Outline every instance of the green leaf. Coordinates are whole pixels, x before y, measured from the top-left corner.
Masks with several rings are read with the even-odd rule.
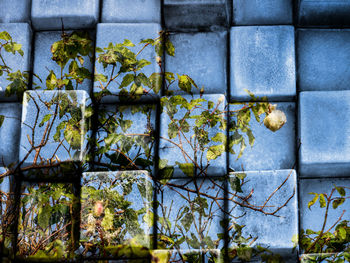
[[[120,126],[122,130],[124,133],[127,132],[127,131],[131,126],[133,123],[133,121],[129,120],[120,120]]]
[[[192,163],[180,163],[176,161],[175,163],[176,163],[184,174],[189,177],[193,177],[194,175],[194,164]]]
[[[105,230],[112,230],[113,228],[113,214],[111,213],[109,208],[106,208],[105,211],[105,215],[102,220],[101,225],[104,229]]]
[[[137,70],[139,70],[146,66],[151,64],[152,63],[144,59],[142,59],[138,61],[137,64]]]
[[[253,250],[251,247],[245,246],[246,247],[242,246],[243,247],[238,247],[237,250],[237,254],[239,258],[240,259],[246,261],[250,261],[252,256]]]
[[[68,122],[63,121],[65,122],[61,122],[56,128],[56,132],[53,137],[55,142],[58,142],[60,139],[60,133],[62,129],[64,129],[67,123]]]
[[[212,141],[216,142],[220,142],[224,144],[226,144],[226,135],[220,132],[218,132],[212,139]]]
[[[155,51],[157,55],[157,56],[162,57],[163,55],[163,46],[161,42],[157,42],[159,43],[155,44]]]
[[[161,73],[152,73],[152,74],[149,79],[149,80],[151,83],[151,88],[153,89],[154,93],[158,94],[161,88],[162,84],[162,77]]]
[[[80,149],[81,147],[81,135],[80,128],[75,125],[73,125],[69,123],[67,123],[67,124],[64,131],[64,137],[73,149]]]
[[[145,39],[143,40],[142,41],[141,39],[140,44],[149,44],[153,45],[155,41],[152,39]]]
[[[240,146],[240,150],[239,154],[237,158],[238,159],[242,156],[244,151],[246,147],[245,140],[244,142],[243,136],[241,142]]]
[[[177,73],[178,79],[178,84],[179,88],[189,94],[191,94],[191,88],[192,86],[190,81],[187,75],[178,75]]]
[[[346,195],[345,189],[342,187],[335,187],[337,191],[340,195],[341,197],[342,195],[342,197]]]
[[[83,66],[84,62],[84,58],[81,56],[77,56],[78,59],[81,66]]]
[[[167,166],[167,167],[160,169],[159,172],[160,178],[165,179],[171,179],[173,177],[174,171],[174,167],[172,166]],[[166,181],[162,181],[162,183],[166,183]]]
[[[132,74],[128,74],[124,76],[122,82],[120,86],[120,88],[129,86],[134,80],[134,75]]]
[[[323,194],[319,194],[319,199],[320,207],[322,208],[326,206],[326,202],[325,198]]]
[[[173,43],[168,39],[167,38],[165,45],[167,54],[171,56],[174,56],[175,54],[175,49]]]
[[[186,232],[188,232],[192,224],[192,223],[194,220],[193,216],[191,212],[187,213],[186,213],[184,217],[180,220],[183,227],[185,228]]]
[[[1,127],[5,119],[5,116],[4,115],[0,115],[0,127]]]
[[[148,224],[147,225],[150,227],[153,227],[154,223],[154,216],[153,212],[149,211],[147,211],[147,212],[143,217],[144,222]]]
[[[241,182],[239,178],[235,176],[236,177],[230,177],[229,180],[230,185],[232,190],[237,192],[241,193],[243,192],[241,188]]]
[[[96,52],[99,53],[103,53],[104,52],[102,48],[98,47],[96,47]]]
[[[218,145],[210,146],[208,150],[206,155],[208,162],[211,160],[213,160],[220,156],[225,150],[225,145],[222,144]]]
[[[108,77],[106,75],[100,74],[95,74],[95,81],[98,81],[107,82]]]
[[[12,38],[8,32],[4,31],[0,32],[0,39],[2,39],[6,41],[11,40],[12,40]]]
[[[335,209],[339,206],[343,204],[345,202],[345,198],[338,198],[334,200],[332,204],[333,209]]]
[[[49,121],[52,115],[53,114],[46,114],[43,118],[39,125],[39,127],[42,127],[43,126],[45,122]]]
[[[41,228],[45,229],[49,225],[49,221],[51,214],[52,207],[48,205],[46,205],[44,206],[39,208],[38,215],[38,223]]]
[[[313,199],[308,203],[308,208],[310,209],[312,205],[314,205],[318,199],[319,197],[320,196],[316,193],[310,192],[312,193],[308,193],[311,194],[315,195]]]
[[[165,72],[164,74],[165,78],[169,83],[175,80],[175,76],[174,73],[170,72]]]
[[[48,90],[53,90],[57,85],[57,79],[55,74],[52,69],[46,79],[46,86]]]
[[[195,233],[191,233],[191,239],[189,238],[187,238],[187,241],[189,245],[193,248],[198,249],[200,248],[200,244],[197,238],[194,234]]]
[[[179,131],[179,129],[176,123],[177,122],[173,120],[168,126],[168,135],[169,139],[172,139],[176,137]]]
[[[347,232],[345,228],[342,227],[338,229],[338,233],[341,239],[341,240],[345,240],[347,235]]]
[[[249,129],[248,128],[246,133],[248,137],[249,141],[249,145],[252,146],[254,145],[255,139],[255,138],[251,130]]]
[[[126,39],[124,39],[123,45],[125,46],[134,47],[135,46],[130,40]]]

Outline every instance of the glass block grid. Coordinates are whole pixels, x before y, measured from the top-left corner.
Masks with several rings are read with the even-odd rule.
[[[348,126],[349,68],[349,1],[231,0],[140,0],[128,2],[122,0],[52,1],[40,0],[0,1],[0,262],[278,262],[350,262],[349,190],[350,186],[349,131]]]

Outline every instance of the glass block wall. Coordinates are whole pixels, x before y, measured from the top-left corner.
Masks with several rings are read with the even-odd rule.
[[[0,255],[2,262],[291,262],[350,262],[350,194],[350,129],[347,121],[350,111],[350,59],[350,1],[297,0],[51,0],[0,0]]]

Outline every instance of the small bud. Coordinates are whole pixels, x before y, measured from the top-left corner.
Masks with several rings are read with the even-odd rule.
[[[225,97],[224,96],[220,96],[219,100],[218,98],[218,103],[220,104],[224,102],[225,101]]]
[[[269,129],[274,132],[280,129],[287,121],[287,119],[285,113],[282,111],[273,109],[265,118],[264,121],[264,125]]]
[[[94,206],[94,214],[98,217],[100,217],[103,212],[104,208],[103,206],[103,202],[101,201],[97,201]]]

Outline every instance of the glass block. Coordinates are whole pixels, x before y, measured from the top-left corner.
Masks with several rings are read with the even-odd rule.
[[[21,130],[20,152],[19,154],[22,167],[33,168],[44,168],[48,166],[57,166],[65,162],[82,162],[87,151],[87,124],[85,120],[89,113],[85,111],[88,96],[85,91],[27,91],[24,95]]]
[[[93,63],[94,41],[91,32],[85,31],[72,31],[64,32],[64,38],[61,31],[50,31],[48,32],[37,32],[35,36],[34,59],[33,72],[43,81],[41,82],[35,75],[33,78],[33,89],[64,90],[84,90],[89,93],[92,85],[93,67]],[[77,53],[74,59],[70,58],[64,62],[61,60],[56,60],[53,53],[54,49],[54,44],[61,40],[63,44],[66,39],[70,38],[72,41],[66,40],[66,50],[67,50],[74,45],[77,47],[83,46],[78,41],[80,40],[90,42],[84,47],[86,54]],[[61,85],[59,82],[60,79],[67,80],[67,83]],[[61,62],[62,64],[63,70],[61,70]]]
[[[323,178],[321,179],[301,179],[299,185],[300,189],[299,192],[300,200],[299,204],[300,212],[300,228],[307,232],[308,229],[316,232],[321,230],[324,222],[325,221],[326,207],[321,207],[322,198],[320,196],[313,205],[309,207],[309,202],[311,202],[316,195],[313,193],[324,194],[326,204],[328,203],[327,198],[331,196],[334,200],[342,198],[342,197],[335,187],[343,187],[345,192],[345,201],[334,209],[333,204],[334,201],[330,203],[329,209],[327,213],[327,217],[325,225],[325,231],[329,229],[331,233],[335,233],[335,223],[339,223],[344,220],[350,221],[349,209],[350,202],[346,197],[348,197],[350,192],[350,179],[337,179]],[[323,251],[326,252],[341,252],[338,250],[332,251]],[[314,236],[312,233],[310,236]]]
[[[152,251],[152,258],[151,263],[160,262],[165,262],[174,263],[178,262],[189,263],[195,262],[198,263],[208,263],[212,262],[219,263],[224,263],[223,258],[220,250],[214,249],[201,250],[199,249],[179,249],[169,250],[160,249]]]
[[[136,54],[141,52],[136,58],[138,61],[145,60],[151,63],[136,71],[136,74],[140,79],[143,73],[148,79],[152,73],[160,73],[161,71],[156,59],[157,57],[154,47],[150,45],[144,48],[145,44],[139,44],[142,40],[158,38],[161,30],[160,25],[155,23],[105,23],[97,25],[97,33],[96,46],[103,49],[108,47],[111,42],[115,47],[117,43],[123,43],[126,39],[131,41],[136,46],[127,46],[128,49]],[[107,79],[99,79],[95,77],[94,92],[96,98],[104,102],[114,102],[124,100],[155,100],[160,92],[160,90],[155,90],[146,86],[142,82],[137,85],[143,89],[134,88],[134,81],[128,82],[128,76],[135,75],[133,71],[123,72],[117,72],[118,69],[111,64],[107,64],[106,68],[103,67],[103,60],[108,62],[109,56],[107,52],[105,55],[97,52],[96,57],[103,56],[101,62],[96,61],[95,66],[96,67],[95,74],[103,74]],[[116,63],[120,66],[120,62]],[[113,77],[117,77],[110,81]]]
[[[297,256],[293,248],[296,244],[292,241],[297,237],[298,231],[298,218],[297,195],[296,189],[297,185],[295,170],[275,170],[271,171],[252,171],[241,173],[230,173],[228,192],[229,231],[229,255],[231,258],[244,260],[248,261],[258,256],[264,257],[258,253],[260,252],[259,246],[269,250],[261,252],[267,256],[274,256],[277,258],[293,259]]]
[[[119,0],[117,5],[114,0],[104,0],[102,10],[102,23],[143,23],[148,22],[161,23],[161,4],[159,0],[135,0],[131,1],[125,0]]]
[[[20,134],[21,120],[21,116],[22,106],[17,103],[0,103],[0,124],[2,118],[2,123],[0,126],[0,136],[1,140],[0,147],[0,166],[9,168],[14,169],[15,165],[18,161],[18,154]]]
[[[237,144],[233,147],[235,154],[229,153],[230,163],[230,168],[236,171],[248,170],[246,171],[263,170],[288,169],[294,168],[296,159],[295,138],[295,103],[282,102],[277,104],[277,110],[283,111],[287,117],[287,121],[282,128],[274,132],[266,128],[263,123],[265,114],[260,116],[260,122],[257,122],[251,111],[250,128],[254,137],[254,141],[252,146],[249,145],[250,140],[246,134],[239,130],[239,134],[243,136],[246,146],[241,157],[237,158],[240,152],[240,144]],[[233,111],[241,109],[250,104],[248,103],[237,103],[235,104],[230,104],[230,111]],[[230,141],[238,141],[234,131],[230,131]],[[232,116],[230,123],[237,121],[237,117]]]
[[[214,29],[220,26],[226,26],[229,24],[229,20],[228,16],[229,12],[229,6],[227,1],[223,0],[208,0],[204,1],[200,0],[164,0],[164,15],[166,28],[173,30],[191,30],[195,31],[207,29]]]
[[[18,228],[17,251],[17,257],[22,260],[26,259],[31,260],[64,260],[71,257],[73,245],[72,226],[74,213],[73,213],[77,200],[74,196],[73,188],[71,184],[53,183],[36,183],[34,184],[24,183],[21,193],[19,223]]]
[[[25,22],[29,22],[31,9],[30,11],[30,0],[14,0],[10,1],[6,0],[0,0],[0,5],[2,9],[2,11],[0,14],[0,23],[12,23]]]
[[[91,28],[97,24],[99,17],[99,0],[77,0],[73,1],[67,0],[50,0],[49,2],[46,0],[32,0],[31,15],[31,20],[35,29],[38,30],[50,30],[61,29],[63,22],[64,28],[68,29]]]
[[[238,25],[271,25],[292,24],[293,20],[293,8],[292,1],[288,0],[232,0],[233,4],[233,24]]]
[[[98,172],[84,173],[82,178],[81,201],[81,215],[80,244],[79,251],[82,251],[83,258],[120,258],[147,257],[149,253],[154,216],[152,211],[153,185],[152,180],[147,171],[127,171],[123,172]]]
[[[96,169],[103,170],[131,170],[140,169],[153,170],[154,165],[155,131],[156,105],[152,104],[134,105],[118,105],[104,104],[100,106],[99,114],[99,125],[97,129],[97,146],[95,160]]]
[[[157,210],[158,216],[157,229],[159,246],[169,249],[204,249],[219,249],[223,248],[224,242],[224,201],[225,179],[220,177],[214,178],[197,178],[188,179],[165,179],[161,180],[157,188],[157,200],[159,204]]]
[[[192,78],[199,88],[191,90],[196,94],[199,94],[202,87],[204,87],[204,94],[226,94],[227,90],[226,68],[227,46],[227,31],[222,31],[220,32],[215,32],[185,33],[175,33],[170,35],[170,39],[175,47],[175,56],[170,56],[166,54],[166,64],[165,62],[166,71],[176,73],[181,75],[186,74]],[[172,94],[187,94],[174,84],[167,89],[175,92]]]
[[[299,99],[299,136],[301,144],[299,153],[300,177],[325,176],[349,176],[350,158],[350,141],[347,135],[350,131],[349,120],[350,105],[349,101],[350,97],[350,91],[326,91],[322,92],[301,92]]]
[[[225,146],[226,136],[225,125],[226,119],[225,106],[225,95],[215,95],[205,95],[201,96],[197,95],[191,96],[187,95],[181,96],[163,97],[161,102],[163,109],[161,116],[160,143],[159,155],[160,159],[159,165],[161,178],[179,177],[206,176],[222,176],[226,174],[226,157]]]
[[[260,97],[267,96],[270,101],[292,101],[296,94],[294,31],[294,26],[246,26],[242,27],[231,27],[231,66],[231,99],[235,100],[246,101],[251,99],[245,89],[249,90],[255,95]]]
[[[350,39],[350,30],[344,29],[298,29],[298,64],[299,84],[301,91],[320,91],[349,90],[348,82],[350,81],[350,73],[348,72],[350,55],[348,55],[350,51],[350,47],[349,43]]]
[[[11,37],[13,42],[20,44],[23,52],[23,56],[16,51],[14,55],[12,52],[7,52],[3,49],[1,50],[1,54],[4,60],[0,64],[2,66],[4,66],[4,61],[8,67],[10,67],[10,72],[13,73],[19,72],[16,74],[11,75],[12,81],[6,79],[10,76],[4,70],[2,76],[0,76],[0,101],[7,101],[22,100],[22,94],[18,95],[14,92],[6,93],[6,88],[11,85],[11,90],[19,90],[19,85],[19,83],[24,84],[20,86],[21,89],[28,89],[28,81],[23,75],[25,71],[29,71],[31,68],[30,64],[31,62],[31,46],[32,32],[29,24],[25,23],[8,23],[0,24],[0,32],[5,31],[9,33]],[[1,39],[0,43],[3,44],[7,41]],[[23,80],[22,83],[15,80]]]
[[[350,9],[350,2],[347,0],[301,0],[299,2],[298,17],[300,26],[314,26],[318,25],[327,26],[342,26],[350,25],[350,19],[349,15]]]

